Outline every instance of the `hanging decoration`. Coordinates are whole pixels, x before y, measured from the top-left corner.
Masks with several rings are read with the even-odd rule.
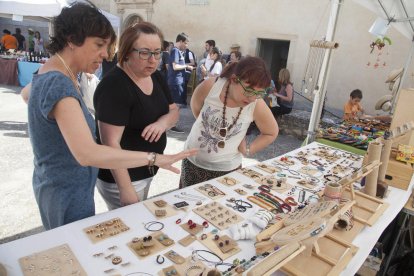
[[[327,49],[334,49],[338,48],[339,44],[335,42],[329,41],[317,40],[313,40],[310,44],[310,48],[305,68],[304,76],[302,82],[302,86],[301,91],[303,95],[307,98],[312,100],[314,95],[319,88],[317,85],[322,64],[325,54]]]
[[[391,45],[392,45],[392,40],[388,37],[384,36],[383,38],[379,37],[369,45],[371,49],[369,61],[368,60],[367,65],[368,67],[372,66],[375,69],[382,67],[384,67],[387,65],[386,58],[389,54],[388,51],[384,50],[386,44]],[[384,56],[384,51],[385,51],[385,55]]]

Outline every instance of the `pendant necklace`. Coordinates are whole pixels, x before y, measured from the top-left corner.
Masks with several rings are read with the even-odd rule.
[[[221,127],[219,131],[220,136],[224,139],[227,137],[227,133],[229,132],[231,128],[235,126],[243,109],[241,106],[237,114],[236,118],[234,118],[232,124],[227,127],[226,126],[226,111],[228,92],[229,92],[230,80],[229,82],[226,89],[224,97],[224,102],[222,116],[222,123]],[[223,140],[218,142],[218,147],[220,148],[224,148],[225,144],[225,140]]]
[[[80,86],[78,81],[73,72],[69,67],[61,56],[58,53],[54,54],[58,57],[66,69],[69,74],[72,81],[75,85],[76,90],[80,93]]]

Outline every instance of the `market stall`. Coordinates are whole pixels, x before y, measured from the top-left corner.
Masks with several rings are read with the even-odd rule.
[[[34,73],[40,68],[42,64],[40,63],[27,62],[23,61],[19,61],[18,64],[18,75],[19,85],[24,87],[25,86],[32,81],[33,73]]]
[[[215,266],[225,275],[236,275],[236,270],[250,276],[249,271],[261,271],[260,275],[266,275],[276,267],[291,273],[296,267],[302,267],[301,275],[314,275],[312,267],[317,267],[320,274],[330,270],[332,274],[352,275],[356,273],[384,230],[402,208],[409,197],[411,192],[390,187],[388,195],[384,200],[374,198],[353,190],[351,183],[379,167],[379,161],[363,167],[360,156],[316,143],[312,143],[286,154],[231,173],[225,176],[151,199],[66,225],[62,227],[8,243],[0,245],[0,262],[11,275],[29,274],[40,271],[56,271],[81,275],[194,275],[205,274]],[[321,216],[314,220],[301,219],[305,214],[299,210],[318,213],[322,208],[330,212],[333,205],[341,207],[334,210],[354,210],[354,218],[347,212],[337,213],[326,220]],[[329,228],[331,218],[340,218],[347,221],[345,228],[341,226]],[[257,246],[270,241],[270,249]],[[414,186],[414,180],[410,181],[408,191]],[[281,228],[277,234],[273,234],[274,227]],[[343,184],[340,190],[332,182]],[[284,240],[281,232],[290,234]],[[326,251],[327,246],[337,249]],[[316,254],[309,254],[313,247]],[[320,242],[316,248],[314,239]],[[325,186],[332,188],[327,193]],[[266,210],[274,210],[273,214]]]

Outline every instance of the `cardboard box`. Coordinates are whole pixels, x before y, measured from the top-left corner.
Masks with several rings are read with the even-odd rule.
[[[389,185],[400,189],[407,190],[414,172],[413,166],[411,164],[395,160],[397,154],[392,153],[388,164],[387,171],[385,177],[385,182]]]

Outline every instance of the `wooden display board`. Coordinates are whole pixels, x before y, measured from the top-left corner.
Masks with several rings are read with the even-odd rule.
[[[162,217],[164,218],[176,215],[177,214],[177,210],[174,207],[167,203],[166,205],[162,207],[158,207],[154,202],[158,201],[158,199],[151,199],[143,201],[143,203],[150,212],[157,218],[155,211],[158,210],[165,210],[166,212],[164,216]]]
[[[150,246],[144,247],[144,249],[149,251],[147,255],[143,256],[142,254],[139,254],[139,251],[142,250],[140,242],[132,242],[127,243],[128,248],[140,259],[144,259],[145,258],[153,255],[165,249],[174,245],[174,241],[170,239],[172,242],[169,244],[162,244],[158,239],[159,236],[165,234],[161,231],[156,231],[158,232],[154,232],[151,234],[152,238],[152,245]]]
[[[412,105],[414,101],[414,89],[401,89],[397,100],[395,104],[395,110],[391,122],[390,129],[393,129],[405,123],[410,121],[414,121],[414,114]],[[400,143],[408,145],[414,145],[414,132],[412,132],[410,136],[405,137]]]
[[[221,258],[225,260],[241,251],[241,249],[236,245],[238,244],[234,242],[232,245],[232,248],[228,250],[224,253],[222,251],[218,246],[215,240],[214,241],[214,236],[212,233],[208,233],[206,238],[203,240],[199,239],[199,241],[211,251],[216,254]]]
[[[86,276],[87,274],[82,267],[74,254],[67,243],[59,246],[21,258],[19,259],[19,263],[23,272],[24,276],[41,275],[48,276],[71,275],[77,275]]]
[[[207,272],[208,268],[203,262],[199,260],[195,262],[192,262],[191,257],[187,257],[184,263],[182,264],[175,264],[172,266],[176,269],[177,273],[178,274],[173,276],[183,275],[182,276],[186,275],[186,272],[190,266],[196,266],[200,268],[189,270],[187,273],[188,276],[198,276],[202,273],[203,276],[207,275]],[[167,276],[165,273],[166,269],[165,268],[157,273],[160,276]],[[168,275],[168,276],[172,276],[173,275]]]
[[[129,230],[130,228],[124,224],[124,222],[119,218],[113,218],[115,219],[108,220],[98,224],[83,229],[83,231],[92,242],[92,243],[96,243]]]
[[[242,222],[245,219],[239,215],[232,210],[228,208],[217,202],[212,202],[193,209],[193,212],[197,214],[206,220],[220,230],[224,230],[228,228],[232,225]]]

